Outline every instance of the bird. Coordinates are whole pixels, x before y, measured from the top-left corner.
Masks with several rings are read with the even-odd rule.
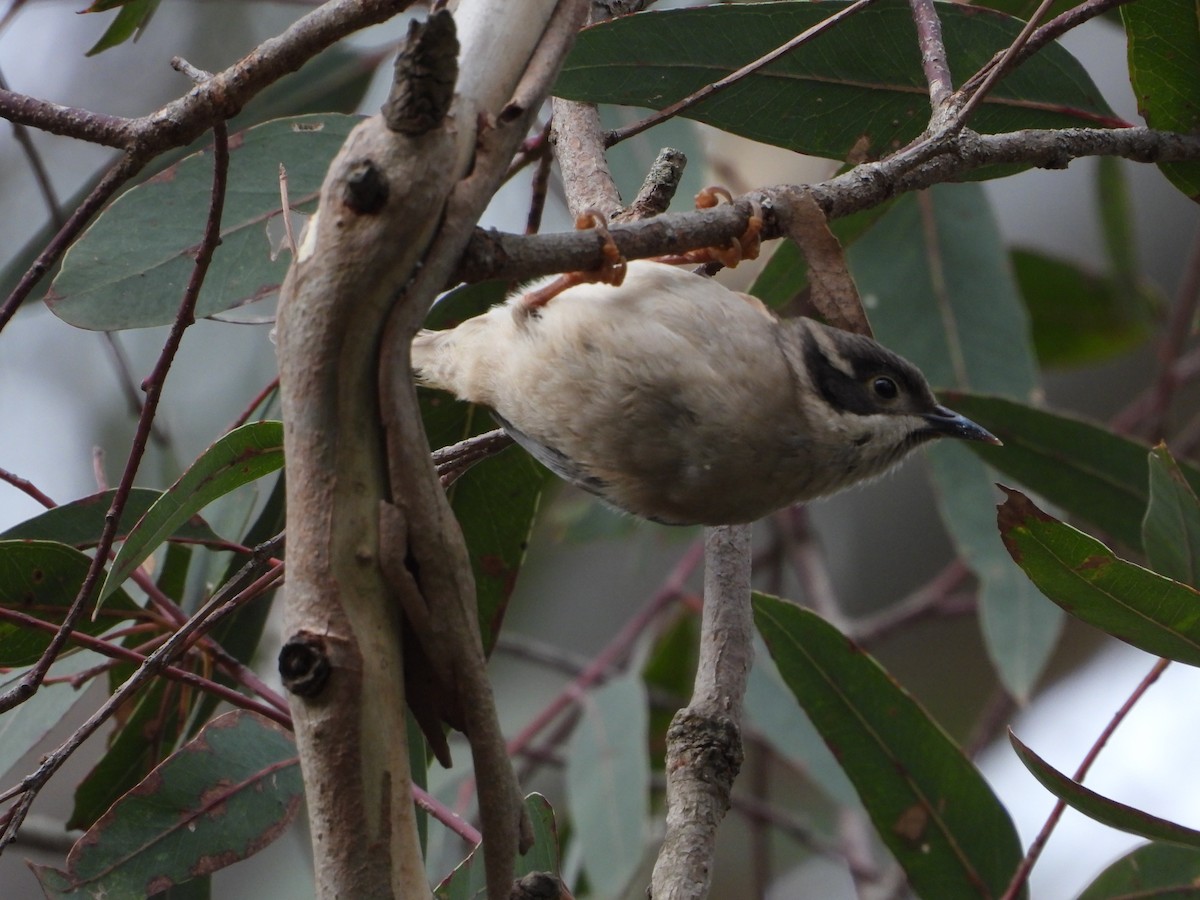
[[[571,281],[559,292],[546,280],[534,283],[484,313],[447,330],[418,332],[412,343],[412,366],[417,383],[487,407],[514,441],[561,478],[640,518],[671,525],[728,525],[752,522],[782,508],[821,497],[884,473],[917,447],[941,436],[1000,444],[985,428],[939,404],[920,369],[869,337],[843,331],[807,317],[779,318],[760,301],[686,269],[653,260],[628,262],[620,284]]]

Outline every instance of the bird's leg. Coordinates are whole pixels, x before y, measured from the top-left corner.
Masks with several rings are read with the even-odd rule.
[[[683,264],[704,264],[716,261],[729,268],[736,267],[741,261],[755,259],[759,255],[763,223],[760,203],[751,199],[752,210],[745,232],[722,247],[709,247],[661,257],[655,257],[656,261],[674,265]],[[703,188],[697,195],[695,203],[697,209],[706,209],[714,207],[721,201],[732,202],[732,196],[727,189],[717,186]]]
[[[618,286],[623,282],[628,264],[611,236],[605,214],[590,208],[576,219],[575,226],[577,230],[594,229],[602,240],[601,250],[603,258],[601,265],[595,269],[565,273],[547,284],[522,296],[514,311],[524,315],[532,313],[544,306],[554,297],[573,286],[586,283],[601,283]]]

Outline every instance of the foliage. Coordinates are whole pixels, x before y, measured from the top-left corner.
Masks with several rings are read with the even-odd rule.
[[[1009,697],[1035,703],[1068,616],[1155,656],[1200,666],[1200,468],[1179,453],[1166,414],[1175,392],[1200,366],[1179,366],[1188,319],[1162,317],[1162,290],[1137,271],[1123,169],[1105,165],[1096,184],[1111,265],[1098,272],[1031,246],[1008,246],[981,184],[942,184],[835,224],[880,340],[919,364],[949,404],[1001,437],[1004,447],[940,447],[928,455],[936,502],[957,556],[913,603],[886,597],[895,623],[876,630],[852,616],[826,619],[783,598],[755,594],[755,620],[769,656],[753,676],[747,708],[763,757],[806,769],[812,794],[791,862],[813,852],[851,864],[835,833],[840,809],[866,813],[884,853],[923,898],[1028,896],[1021,845],[1005,803],[984,781],[958,727],[946,727],[865,648],[946,608],[954,593],[969,586],[994,684]],[[211,436],[210,446],[152,488],[126,490],[113,552],[97,590],[98,615],[83,618],[51,677],[100,683],[111,693],[193,614],[216,618],[165,675],[117,708],[110,743],[78,787],[70,825],[87,829],[61,866],[34,867],[47,896],[142,896],[195,882],[258,851],[287,828],[303,792],[283,701],[246,668],[276,649],[259,643],[282,564],[276,546],[253,553],[281,530],[282,426],[265,415],[256,387],[246,386],[247,423]],[[634,628],[624,630],[513,744],[538,764],[558,753],[564,769],[557,814],[538,793],[526,799],[537,841],[521,872],[561,871],[579,896],[619,897],[640,889],[667,716],[682,701],[694,665],[695,613],[684,585],[699,557],[692,548]],[[929,115],[918,37],[907,3],[882,0],[772,64],[685,109],[685,117],[777,147],[843,162],[879,159],[923,135]],[[76,328],[112,332],[173,323],[205,224],[214,154],[203,147],[130,188],[104,209],[64,256],[45,301],[55,315]],[[557,82],[561,97],[659,110],[732,73],[849,4],[833,0],[708,6],[641,13],[585,30]],[[267,222],[281,217],[277,168],[286,167],[292,208],[310,213],[325,170],[356,120],[351,114],[377,57],[340,50],[339,70],[359,72],[342,111],[308,111],[329,69],[296,74],[296,102],[235,134],[220,245],[198,300],[198,315],[212,317],[275,294],[289,263],[266,239]],[[469,471],[449,491],[471,554],[486,647],[505,646],[503,624],[534,529],[566,546],[604,547],[612,534],[632,534],[631,545],[656,545],[650,531],[569,498],[543,504],[547,473],[516,448]],[[39,657],[85,580],[117,491],[107,490],[56,507],[0,533],[0,661],[13,685]],[[1082,896],[1181,896],[1200,871],[1197,832],[1102,796],[1056,770],[1014,737],[1017,755],[1051,793],[1095,820],[1154,841],[1106,869]],[[1200,75],[1195,5],[1172,0],[1137,0],[1123,8],[1130,76],[1146,121],[1164,130],[1196,131]],[[1081,63],[1054,41],[1000,82],[970,122],[979,133],[1121,125]],[[1125,429],[1086,421],[1041,402],[1048,371],[1091,371],[1144,347],[1155,336],[1167,350]],[[938,3],[952,72],[971,74],[1014,41],[1023,23],[1004,12]],[[80,698],[55,681],[0,718],[0,769],[12,769]],[[488,431],[486,411],[423,394],[424,425],[435,449]],[[805,293],[808,274],[794,247],[780,246],[751,291],[777,309]],[[762,583],[790,594],[785,558],[798,546],[816,550],[801,518],[772,519]],[[483,877],[471,854],[438,868],[430,838],[430,876],[439,898],[481,897]],[[431,328],[481,312],[504,294],[504,284],[462,286],[434,307]],[[122,6],[94,53],[117,45],[148,26],[157,2],[94,3],[89,13]],[[1163,164],[1163,175],[1186,196],[1197,198],[1197,162]],[[797,816],[792,798],[765,794],[756,816],[777,825]],[[430,808],[447,821],[453,785],[434,787]],[[979,180],[1012,176],[1019,167],[976,171]],[[997,477],[1023,486],[1006,488],[995,513]],[[531,743],[559,722],[544,748]]]

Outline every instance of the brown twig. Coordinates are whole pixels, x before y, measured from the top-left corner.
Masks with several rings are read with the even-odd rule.
[[[1166,659],[1159,659],[1113,716],[1091,747],[1073,776],[1075,783],[1082,782],[1101,751],[1117,728],[1144,694],[1159,678],[1171,662]],[[1025,856],[1000,900],[1012,900],[1023,892],[1030,873],[1058,822],[1066,808],[1066,801],[1058,800],[1039,833],[1029,847]]]
[[[959,92],[969,96],[989,77],[994,68],[1000,65],[1002,59],[1008,56],[1005,66],[1010,70],[1019,65],[1047,44],[1083,23],[1132,0],[1088,0],[1083,3],[1057,16],[1033,32],[1016,52],[1010,53],[1008,49],[1001,51],[963,84]]]
[[[276,376],[262,389],[255,396],[242,412],[228,425],[223,433],[227,433],[247,423],[256,409],[261,405],[274,393],[279,390],[279,377]]]
[[[687,109],[733,85],[825,32],[853,14],[870,5],[875,0],[857,0],[855,2],[811,27],[775,49],[722,78],[705,86],[636,123],[608,132],[605,141],[607,147],[611,147],[671,118]]]
[[[238,707],[259,713],[290,729],[290,716],[269,705],[261,703],[229,687],[177,666],[167,665],[160,671],[163,676],[198,689]],[[99,653],[119,662],[131,662],[140,666],[147,661],[147,648],[128,648],[110,639],[97,638],[80,631],[72,631],[69,635],[70,643]],[[0,618],[26,629],[55,633],[60,629],[55,624],[5,607],[0,607]],[[160,635],[159,640],[165,640],[166,636]]]
[[[167,376],[186,329],[194,322],[194,311],[201,287],[220,237],[220,224],[228,173],[228,143],[224,124],[214,127],[214,166],[212,194],[203,238],[197,252],[191,276],[168,336],[154,368],[144,384],[145,400],[125,468],[109,508],[96,552],[82,585],[64,618],[60,631],[51,641],[39,660],[19,683],[0,696],[0,711],[7,711],[33,695],[99,588],[105,562],[114,542],[118,525],[147,445],[151,429]]]
[[[8,483],[24,493],[46,508],[52,508],[58,505],[55,501],[28,480],[4,468],[0,468],[0,480]]]
[[[982,68],[983,77],[980,81],[970,80],[959,94],[966,99],[953,116],[952,128],[956,131],[964,127],[974,111],[988,95],[995,84],[1017,65],[1022,49],[1028,45],[1041,18],[1048,10],[1055,0],[1043,0],[1008,48],[999,57]]]
[[[909,0],[922,57],[922,64],[928,86],[931,106],[930,129],[936,128],[936,123],[947,106],[953,90],[953,83],[942,34],[940,19],[933,0]]]

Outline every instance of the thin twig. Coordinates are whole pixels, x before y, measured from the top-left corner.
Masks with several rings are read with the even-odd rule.
[[[983,102],[990,92],[993,86],[1017,64],[1021,51],[1030,41],[1040,20],[1056,0],[1043,0],[1008,48],[996,59],[983,68],[987,71],[979,83],[968,82],[969,87],[965,85],[962,94],[968,98],[954,116],[953,126],[955,130],[963,128],[976,108]]]
[[[1132,0],[1088,0],[1083,3],[1057,16],[1033,32],[1018,51],[1010,54],[1008,49],[1001,51],[963,84],[960,93],[970,95],[986,79],[1005,56],[1009,57],[1005,65],[1012,69],[1019,65],[1047,44],[1083,23]]]
[[[942,36],[941,23],[933,0],[909,0],[922,57],[922,64],[928,86],[931,106],[930,130],[934,130],[941,115],[948,105],[953,88],[952,75],[949,68],[945,46]]]
[[[25,124],[13,123],[14,136],[27,158],[48,211],[50,219],[56,227],[61,228],[66,220],[51,178],[40,153],[34,143]],[[0,72],[0,89],[9,91],[9,86],[2,72]]]
[[[261,405],[274,393],[279,390],[279,377],[275,376],[251,401],[243,411],[228,425],[223,433],[227,434],[249,421],[255,410]]]
[[[1118,710],[1093,744],[1073,776],[1075,783],[1082,782],[1101,751],[1117,728],[1145,693],[1159,678],[1171,662],[1167,659],[1159,659]],[[1031,871],[1066,808],[1066,802],[1059,799],[1036,837],[1029,847],[1026,854],[1000,900],[1011,900],[1022,893]]]
[[[795,49],[817,37],[850,16],[876,1],[874,0],[855,0],[855,2],[811,27],[782,45],[724,77],[673,103],[638,122],[609,132],[606,137],[606,146],[611,147],[671,118],[740,81]]]
[[[47,271],[51,268],[92,218],[108,201],[125,182],[141,169],[146,161],[139,155],[128,153],[112,166],[91,192],[74,211],[23,275],[0,307],[0,332],[4,328]]]
[[[261,703],[229,687],[177,666],[167,665],[159,672],[163,676],[198,689],[238,707],[259,713],[290,729],[291,725],[290,716],[274,707]],[[104,655],[117,662],[131,662],[138,665],[144,664],[148,658],[146,647],[128,648],[110,639],[97,638],[83,632],[73,631],[69,635],[70,643]],[[52,623],[5,607],[0,607],[0,618],[26,629],[55,633],[60,629]],[[160,634],[159,641],[165,641],[168,636]],[[76,686],[89,679],[81,678]],[[73,683],[79,676],[72,676]],[[87,674],[94,677],[95,671]]]
[[[120,388],[132,416],[137,419],[142,413],[143,401],[127,355],[116,333],[106,330],[103,334],[106,346],[109,350]],[[165,427],[156,419],[152,425],[151,436],[160,449],[169,449],[173,443]]]
[[[52,508],[58,505],[55,501],[28,480],[0,466],[0,480],[8,483],[24,493],[46,508]]]
[[[77,623],[99,589],[105,563],[114,541],[119,522],[145,451],[166,378],[186,330],[194,321],[194,309],[207,271],[220,237],[220,223],[224,202],[228,169],[228,141],[224,124],[214,127],[214,168],[212,194],[203,238],[197,253],[191,276],[165,344],[153,370],[145,383],[146,398],[121,480],[111,502],[95,555],[80,589],[65,616],[60,631],[51,641],[39,660],[19,683],[0,696],[0,713],[26,700],[35,693]]]

